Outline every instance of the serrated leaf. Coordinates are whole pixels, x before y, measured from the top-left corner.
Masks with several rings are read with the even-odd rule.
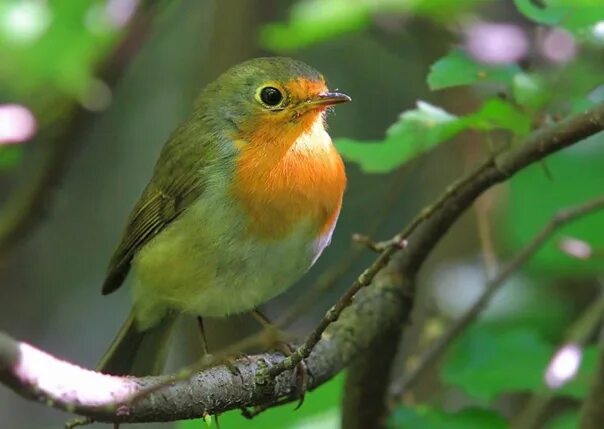
[[[428,87],[432,90],[438,90],[457,86],[468,85],[480,82],[496,82],[508,85],[512,82],[514,75],[521,71],[517,65],[507,65],[498,67],[481,64],[471,59],[468,54],[463,51],[458,49],[454,49],[445,56],[432,65],[427,78]]]
[[[391,419],[393,428],[444,429],[505,429],[507,426],[505,419],[494,411],[477,408],[468,408],[456,413],[449,413],[434,408],[424,407],[408,408],[410,407],[399,407],[393,413]]]

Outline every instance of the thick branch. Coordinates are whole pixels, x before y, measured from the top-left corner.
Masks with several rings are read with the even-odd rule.
[[[166,378],[119,378],[100,375],[62,363],[25,345],[4,337],[0,344],[0,380],[24,396],[35,397],[54,406],[103,421],[126,422],[166,421],[198,417],[206,413],[216,413],[235,408],[258,405],[290,395],[297,386],[291,370],[292,358],[285,361],[278,355],[267,354],[236,362],[241,374],[236,377],[223,367],[213,368],[200,372],[187,382],[177,383],[138,399],[133,406],[119,408],[119,412],[109,410],[99,398],[112,398],[118,403],[127,399],[130,394],[160,382]],[[407,318],[411,309],[400,288],[378,282],[367,288],[393,254],[399,251],[400,239],[418,226],[400,260],[403,277],[411,281],[436,243],[445,235],[448,229],[479,195],[491,186],[505,180],[519,170],[553,153],[604,129],[604,103],[586,112],[531,134],[522,145],[504,154],[468,177],[462,179],[431,206],[430,216],[421,216],[423,223],[415,222],[389,246],[363,274],[343,298],[347,305],[330,312],[306,342],[313,349],[306,361],[309,370],[308,385],[311,389],[330,379],[361,352],[393,321]],[[266,364],[284,371],[271,381],[265,377],[267,373],[274,373]],[[85,377],[94,377],[94,383],[80,383]],[[301,348],[295,356],[303,357],[307,349]]]
[[[206,413],[212,414],[238,408],[261,405],[279,398],[290,396],[297,390],[296,378],[293,371],[285,371],[273,381],[262,385],[256,383],[258,370],[280,363],[284,358],[279,354],[265,354],[239,360],[235,364],[240,374],[236,376],[224,366],[217,367],[201,372],[188,381],[172,384],[136,400],[133,405],[120,407],[117,412],[107,408],[106,404],[127,401],[132,395],[165,381],[167,377],[130,378],[104,375],[80,368],[46,354],[26,344],[17,342],[4,335],[0,337],[0,381],[27,398],[35,398],[41,402],[67,411],[91,417],[98,421],[129,422],[169,421],[201,417]],[[308,372],[307,383],[310,390],[317,387],[335,375],[363,350],[365,350],[381,327],[393,320],[399,320],[409,309],[405,307],[401,285],[384,283],[366,289],[360,293],[352,306],[343,312],[340,321],[329,328],[306,361]]]

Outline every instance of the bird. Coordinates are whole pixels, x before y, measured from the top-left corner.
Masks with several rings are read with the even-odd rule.
[[[205,317],[224,317],[253,310],[291,286],[314,264],[330,241],[340,212],[347,180],[344,164],[326,129],[327,114],[334,105],[352,101],[348,95],[329,90],[322,74],[304,62],[284,57],[265,57],[248,60],[229,69],[202,90],[189,117],[171,134],[161,151],[151,178],[131,212],[121,239],[109,262],[101,293],[108,294],[118,289],[128,276],[132,277],[132,310],[98,366],[102,372],[121,375],[157,375],[163,371],[171,332],[175,321],[183,314]]]

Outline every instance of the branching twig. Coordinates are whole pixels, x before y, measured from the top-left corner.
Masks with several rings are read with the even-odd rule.
[[[457,320],[443,334],[418,360],[418,365],[400,381],[394,389],[394,393],[398,398],[411,387],[423,374],[447,349],[453,342],[480,314],[487,306],[493,297],[505,283],[508,278],[533,256],[550,237],[555,232],[562,227],[597,210],[604,208],[604,196],[573,208],[561,211],[552,217],[550,221],[492,280],[488,282],[483,292],[472,306]]]
[[[56,363],[51,357],[40,352],[34,353],[38,360],[28,360],[30,372],[20,372],[25,356],[22,351],[32,349],[5,337],[0,343],[0,380],[25,396],[38,399],[57,407],[101,421],[124,422],[169,421],[197,417],[206,413],[213,414],[236,408],[259,405],[287,396],[297,387],[292,372],[280,373],[294,368],[303,357],[309,370],[308,385],[311,389],[326,381],[342,369],[380,334],[383,326],[387,326],[394,320],[405,320],[411,311],[409,299],[403,299],[403,293],[413,293],[392,285],[373,284],[371,288],[365,288],[384,267],[398,250],[398,245],[392,245],[382,252],[373,264],[356,280],[348,291],[328,313],[299,349],[289,358],[285,359],[280,355],[269,354],[253,357],[250,362],[236,362],[240,375],[236,377],[223,367],[213,368],[202,371],[186,382],[176,383],[141,398],[124,414],[105,409],[106,402],[98,402],[99,394],[115,398],[114,394],[127,391],[130,396],[167,378],[123,378],[106,376],[80,369],[85,375],[94,377],[94,396],[79,396],[90,393],[90,388],[77,383],[83,379],[78,377],[62,378],[59,391],[48,391],[48,385],[29,375],[54,375],[66,368],[60,364],[57,371],[46,371],[48,362]],[[522,145],[488,162],[471,174],[460,180],[391,241],[396,244],[409,236],[409,244],[397,262],[401,274],[409,285],[433,248],[463,212],[488,188],[504,180],[525,167],[602,130],[604,126],[604,104],[600,104],[587,111],[530,134]]]

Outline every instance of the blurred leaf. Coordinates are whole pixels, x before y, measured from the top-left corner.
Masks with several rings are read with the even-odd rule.
[[[431,90],[436,90],[463,85],[468,85],[480,82],[500,82],[508,85],[511,84],[514,75],[520,71],[518,65],[507,65],[498,67],[481,64],[473,60],[463,51],[458,49],[454,49],[445,56],[432,65],[427,78],[427,82]]]
[[[467,116],[462,120],[468,129],[469,128],[484,131],[489,131],[497,129],[507,130],[518,136],[524,135],[530,131],[531,123],[530,117],[519,111],[511,104],[498,98],[493,98],[487,100],[478,112]]]
[[[513,0],[520,13],[530,20],[539,24],[548,25],[559,25],[579,35],[584,30],[600,21],[604,20],[604,11],[601,0],[543,0],[543,6],[538,6],[533,0]]]
[[[554,347],[547,343],[532,330],[526,328],[510,329],[496,334],[485,326],[474,326],[467,330],[454,346],[448,358],[441,369],[443,380],[462,389],[469,395],[487,402],[491,401],[501,394],[513,391],[535,391],[541,389],[543,385],[543,376],[546,366],[554,351]]]
[[[370,17],[367,9],[367,5],[363,2],[350,2],[346,0],[309,0],[296,2],[290,10],[290,19],[288,23],[273,23],[265,25],[260,34],[260,40],[262,45],[271,50],[278,52],[288,51],[325,40],[339,35],[357,30],[366,26],[369,22]]]
[[[443,380],[462,389],[470,396],[488,402],[502,394],[522,391],[545,392],[544,375],[548,365],[556,350],[556,346],[549,343],[531,327],[509,327],[505,329],[495,329],[485,324],[479,324],[468,329],[454,345],[441,370]],[[577,377],[556,391],[559,396],[567,396],[580,399],[586,394],[593,376],[597,358],[597,350],[594,345],[584,349],[583,357]]]
[[[516,102],[521,105],[533,110],[537,110],[548,102],[549,98],[548,93],[544,87],[541,77],[536,74],[518,73],[513,77],[512,88],[512,93]]]
[[[455,117],[442,109],[420,101],[416,109],[403,112],[398,121],[389,128],[386,133],[386,139],[382,142],[359,142],[348,139],[338,139],[335,144],[345,158],[358,163],[364,171],[374,173],[384,173],[392,170],[432,148],[461,131],[466,126]]]
[[[117,41],[122,29],[106,24],[105,3],[93,0],[42,2],[24,0],[3,2],[0,7],[0,81],[11,86],[6,88],[18,96],[27,96],[37,91],[45,95],[54,90],[72,97],[80,97],[85,94],[92,79],[96,63],[100,60]]]
[[[531,0],[513,0],[519,12],[529,19],[537,23],[551,25],[559,23],[564,16],[568,13],[567,7],[564,5],[550,5],[550,2],[546,2],[544,7],[537,6],[536,3]]]
[[[293,4],[290,10],[290,16],[288,22],[271,23],[264,26],[260,33],[260,42],[265,48],[278,52],[286,52],[303,47],[345,34],[358,31],[369,26],[374,18],[378,20],[380,15],[398,14],[402,17],[411,14],[419,15],[441,21],[449,22],[454,17],[471,9],[478,4],[485,3],[492,0],[415,0],[411,1],[405,0],[302,0]]]
[[[391,427],[395,429],[399,428],[436,429],[504,429],[508,427],[503,417],[493,411],[476,408],[468,408],[456,413],[449,413],[432,408],[422,407],[411,408],[405,407],[399,407],[393,413],[391,420]]]
[[[516,252],[530,240],[550,219],[559,210],[580,204],[588,200],[602,195],[604,188],[604,178],[602,167],[604,163],[604,135],[598,135],[547,159],[546,164],[551,180],[544,170],[543,165],[536,165],[525,169],[511,179],[508,198],[498,217],[500,224],[495,230],[500,233],[500,237],[510,253]],[[579,275],[586,276],[602,273],[602,262],[600,258],[595,258],[580,260],[571,257],[559,248],[559,241],[561,236],[570,236],[587,243],[595,249],[604,249],[604,212],[600,211],[583,218],[563,228],[550,239],[527,263],[527,269],[537,272],[540,276],[547,275],[554,277],[575,276]],[[527,210],[529,204],[531,209]]]
[[[361,142],[349,139],[337,139],[336,146],[347,160],[358,163],[365,172],[372,173],[383,173],[388,172],[430,150],[464,130],[469,129],[488,131],[496,129],[504,129],[520,136],[528,131],[530,126],[530,120],[511,105],[500,99],[491,99],[486,101],[479,111],[464,117],[457,117],[438,107],[419,100],[416,109],[403,112],[400,116],[398,121],[387,130],[385,139],[380,142]]]
[[[23,150],[22,146],[18,145],[4,145],[0,147],[0,170],[5,170],[13,168],[20,165],[23,155]]]
[[[563,414],[555,418],[550,422],[545,425],[545,429],[575,429],[579,427],[579,416],[580,416],[578,411],[571,411]]]
[[[317,422],[325,426],[316,426],[325,429],[330,428],[329,424],[333,421],[333,417],[338,415],[344,378],[344,374],[341,374],[311,392],[307,392],[303,406],[299,410],[295,410],[296,404],[294,403],[272,408],[262,413],[251,420],[244,418],[238,410],[231,411],[220,415],[220,421],[221,427],[228,428],[262,429],[306,429],[309,424]],[[191,420],[178,423],[176,429],[198,429],[205,426],[200,420]]]

